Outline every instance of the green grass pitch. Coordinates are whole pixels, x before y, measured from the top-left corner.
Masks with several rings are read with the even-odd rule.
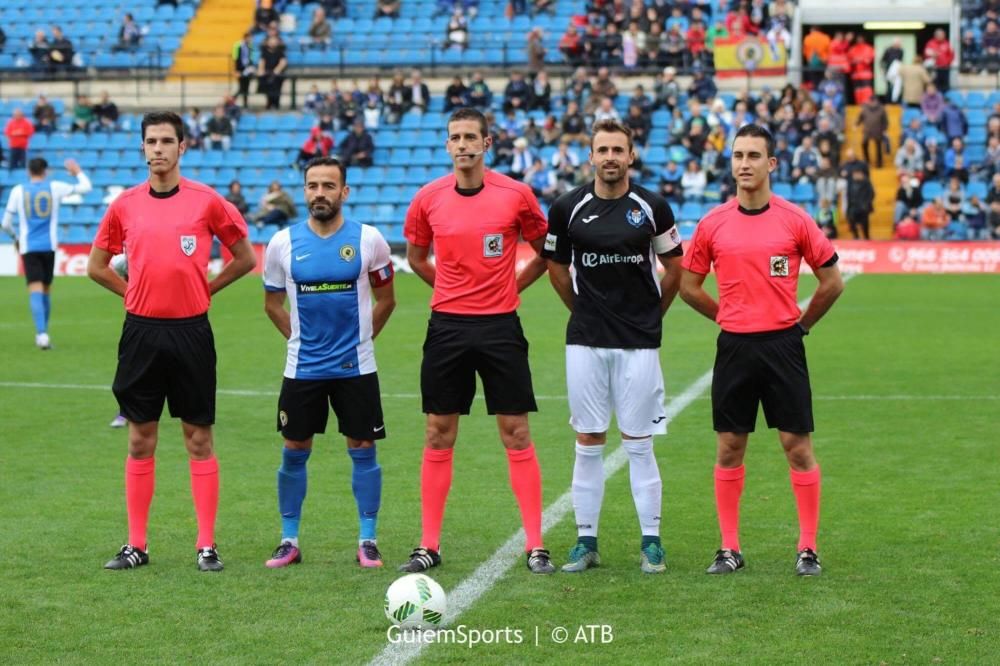
[[[733,577],[708,577],[703,572],[718,544],[711,474],[715,448],[706,394],[681,413],[656,445],[664,486],[662,533],[669,571],[646,577],[638,569],[639,534],[625,469],[608,480],[601,526],[602,567],[580,575],[530,576],[521,560],[456,623],[480,630],[512,627],[525,635],[521,645],[436,645],[423,650],[418,663],[568,663],[588,659],[603,663],[670,663],[979,664],[1000,662],[997,425],[1000,421],[1000,279],[992,276],[858,276],[807,341],[815,397],[817,451],[824,475],[820,544],[826,572],[816,580],[793,576],[797,529],[788,473],[775,433],[761,429],[750,439],[741,536],[749,567]],[[274,483],[281,442],[274,430],[276,397],[284,361],[284,342],[265,317],[260,282],[249,276],[217,296],[211,313],[220,357],[217,447],[223,480],[217,539],[227,570],[218,576],[196,571],[194,550],[195,524],[179,424],[163,421],[150,526],[151,566],[123,573],[101,570],[126,535],[123,481],[125,434],[107,427],[116,407],[109,389],[122,317],[120,301],[86,279],[56,279],[53,299],[52,352],[36,351],[22,279],[0,278],[0,514],[2,518],[0,592],[0,662],[14,664],[87,663],[365,663],[388,644],[381,597],[419,535],[419,470],[423,432],[418,373],[430,291],[411,275],[397,277],[398,308],[376,345],[389,437],[378,446],[385,479],[378,540],[390,567],[364,572],[354,564],[356,517],[344,440],[332,431],[316,441],[302,526],[303,565],[273,572],[262,566],[280,536]],[[479,399],[461,426],[443,540],[444,566],[431,573],[448,591],[462,582],[520,526],[494,422]],[[563,334],[566,312],[544,279],[526,292],[521,310],[541,411],[531,419],[548,505],[568,489],[574,460],[564,386]],[[662,356],[668,394],[675,397],[712,366],[716,328],[677,300],[666,318]],[[560,564],[575,537],[571,513],[546,535],[547,544]],[[574,642],[579,625],[610,625],[612,641]],[[566,644],[551,639],[558,626],[573,631]],[[804,278],[803,295],[815,285]]]

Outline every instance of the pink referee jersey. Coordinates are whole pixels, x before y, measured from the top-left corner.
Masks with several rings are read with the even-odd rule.
[[[716,321],[724,331],[735,333],[751,333],[785,329],[794,325],[801,315],[797,302],[797,289],[800,267],[803,260],[814,270],[828,262],[836,254],[833,246],[806,211],[773,194],[768,206],[760,211],[750,212],[740,208],[736,199],[714,209],[700,221],[682,265],[693,273],[707,275],[714,267],[719,289],[719,309]]]
[[[174,319],[201,315],[209,309],[210,297],[206,273],[209,260],[213,235],[227,248],[248,235],[246,224],[236,209],[212,188],[197,182],[182,178],[177,193],[166,197],[152,196],[148,182],[126,190],[110,206],[101,221],[93,245],[116,255],[127,249],[129,267],[129,280],[125,298],[125,311],[141,316]]]
[[[433,311],[454,314],[501,314],[515,311],[519,304],[515,275],[516,252],[519,237],[529,242],[544,237],[547,231],[547,222],[532,191],[526,184],[486,169],[483,190],[468,197],[456,191],[456,179],[453,174],[434,180],[419,191],[408,209],[404,231],[407,241],[416,246],[434,248],[436,274],[431,307]]]

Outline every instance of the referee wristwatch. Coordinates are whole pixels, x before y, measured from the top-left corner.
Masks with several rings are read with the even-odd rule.
[[[808,329],[801,324],[801,322],[797,322],[796,325],[799,330],[803,336],[805,336],[809,335],[809,329]]]

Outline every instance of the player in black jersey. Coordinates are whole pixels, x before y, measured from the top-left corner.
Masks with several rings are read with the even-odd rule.
[[[553,286],[571,312],[567,333],[567,381],[572,425],[576,433],[576,454],[572,491],[579,538],[562,570],[575,573],[600,564],[597,546],[598,521],[604,492],[603,451],[613,411],[622,435],[622,445],[629,457],[631,486],[642,532],[641,569],[650,574],[665,570],[665,559],[659,536],[662,485],[652,446],[653,435],[666,433],[663,380],[659,360],[662,318],[677,293],[683,252],[671,209],[662,197],[630,181],[628,171],[635,158],[630,130],[615,120],[598,121],[592,129],[590,162],[594,165],[596,180],[562,195],[549,210],[549,229],[543,252]],[[658,278],[657,256],[666,273]]]

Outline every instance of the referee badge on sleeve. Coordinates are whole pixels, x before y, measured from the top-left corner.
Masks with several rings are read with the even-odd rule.
[[[788,256],[770,256],[770,275],[773,277],[787,277],[789,274],[789,263]]]
[[[180,246],[183,253],[187,256],[192,256],[196,250],[197,246],[197,236],[192,236],[184,235],[180,237]]]
[[[483,253],[486,258],[501,257],[503,254],[503,234],[489,234],[484,237]]]
[[[552,252],[556,251],[557,245],[557,240],[556,236],[550,233],[546,235],[546,238],[544,244],[544,250]]]

